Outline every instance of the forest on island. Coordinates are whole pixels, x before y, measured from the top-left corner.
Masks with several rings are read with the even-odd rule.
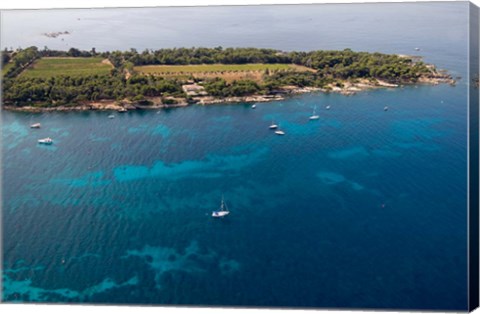
[[[229,82],[219,77],[201,81],[210,96],[242,96],[254,94],[270,94],[282,86],[289,85],[301,87],[325,87],[329,84],[341,85],[343,81],[361,79],[376,79],[398,84],[413,84],[424,75],[429,75],[432,71],[427,65],[420,61],[391,54],[356,52],[349,49],[334,51],[287,52],[273,49],[245,48],[179,48],[138,51],[134,49],[127,51],[97,52],[95,48],[85,51],[73,48],[67,51],[62,51],[31,47],[13,51],[5,50],[1,52],[4,103],[20,106],[32,103],[42,106],[68,105],[84,101],[95,101],[105,99],[116,100],[127,99],[139,101],[147,97],[183,97],[188,98],[182,90],[186,78],[180,78],[137,73],[133,67],[148,65],[236,64],[292,64],[307,67],[313,71],[265,71],[261,83],[246,79]],[[108,60],[111,67],[107,74],[66,75],[59,71],[56,75],[48,77],[33,77],[26,75],[38,60],[49,57],[90,58],[102,58]],[[195,80],[192,76],[188,81]]]

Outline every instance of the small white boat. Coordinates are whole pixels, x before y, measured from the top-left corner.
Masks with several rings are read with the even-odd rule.
[[[250,107],[253,109],[257,108],[256,107],[256,105],[254,104]]]
[[[108,118],[110,119],[114,119],[115,117],[115,115],[111,114],[113,115],[109,115]]]
[[[277,129],[278,127],[279,126],[272,121],[272,123],[269,127],[269,129]]]
[[[384,111],[388,111],[389,107],[388,109],[388,106],[385,106],[384,109]]]
[[[41,128],[41,124],[39,123],[35,123],[31,125],[30,124],[30,128],[38,128],[36,129]]]
[[[224,200],[223,195],[222,197],[221,204],[219,210],[215,211],[212,212],[212,217],[219,218],[226,216],[231,213],[230,212]]]
[[[279,135],[283,135],[281,136],[285,135],[285,132],[281,130],[277,130],[276,132],[275,130],[275,134]]]
[[[118,112],[123,113],[129,111],[125,108],[122,108],[118,110]]]
[[[420,48],[417,47],[416,49],[415,47],[415,51],[420,51]]]
[[[39,144],[51,145],[53,142],[53,140],[51,138],[47,137],[48,138],[40,139],[38,141]]]
[[[326,108],[328,110],[332,107],[329,105],[327,105]]]
[[[312,115],[308,118],[311,120],[317,120],[319,119],[319,115],[316,115],[316,105],[313,110],[313,111]]]

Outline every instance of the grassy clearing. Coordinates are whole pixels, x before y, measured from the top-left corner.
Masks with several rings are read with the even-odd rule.
[[[134,67],[134,71],[144,74],[149,74],[167,77],[184,77],[193,76],[197,78],[211,78],[220,77],[228,81],[244,79],[250,79],[256,81],[261,81],[266,70],[273,71],[293,71],[297,72],[314,71],[313,69],[307,67],[291,64],[203,64],[199,65],[156,65],[140,66]]]
[[[283,70],[306,71],[313,70],[306,67],[290,64],[203,64],[199,65],[156,65],[140,66],[134,67],[134,70],[142,73],[151,74],[164,74],[178,73],[180,74],[189,73],[216,72],[229,71],[239,72],[244,71],[255,71],[276,70]]]
[[[2,72],[1,70],[2,75],[5,75],[9,70],[9,69],[13,67],[13,62],[8,62],[10,63],[4,64],[2,66]]]
[[[22,72],[21,76],[28,77],[40,77],[45,78],[59,76],[78,76],[101,75],[108,75],[112,67],[110,64],[102,62],[103,58],[65,58],[49,57],[37,60],[34,64],[23,72]]]

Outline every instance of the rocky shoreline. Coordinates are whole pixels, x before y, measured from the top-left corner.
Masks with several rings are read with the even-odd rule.
[[[200,105],[207,105],[229,103],[253,103],[283,100],[287,97],[295,95],[314,92],[332,93],[339,93],[343,95],[350,96],[362,91],[383,88],[398,88],[398,87],[418,84],[427,85],[449,84],[454,86],[456,82],[452,77],[445,73],[432,72],[431,76],[421,77],[417,83],[407,84],[394,84],[378,80],[360,79],[353,82],[347,81],[343,82],[341,86],[329,84],[326,88],[290,86],[284,86],[280,89],[269,95],[256,95],[229,97],[202,96],[192,97],[193,101],[187,102],[187,98],[170,98],[175,103],[167,104],[163,102],[161,97],[146,97],[144,101],[140,102],[134,102],[126,99],[121,101],[113,100],[90,101],[72,105],[66,105],[46,107],[37,105],[19,107],[11,105],[4,105],[2,109],[12,111],[27,112],[80,111],[118,111],[122,112],[132,110],[156,110],[161,109],[183,107],[195,104]]]

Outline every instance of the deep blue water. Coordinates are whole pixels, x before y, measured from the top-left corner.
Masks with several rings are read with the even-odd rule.
[[[66,302],[294,307],[394,308],[465,310],[467,305],[467,134],[466,79],[461,79],[456,87],[447,85],[410,87],[363,92],[353,96],[310,94],[258,105],[253,111],[248,104],[197,106],[158,111],[131,112],[108,119],[109,112],[61,113],[2,113],[3,226],[3,298],[7,301]],[[349,28],[333,33],[334,43],[311,37],[267,45],[275,48],[305,50],[323,47],[405,53],[420,45],[424,59],[463,77],[467,76],[465,3],[428,4],[434,14],[420,16],[427,4],[365,5],[366,15],[354,14],[353,5],[316,6],[311,18],[319,35],[337,13]],[[285,14],[285,7],[261,7],[255,25],[279,25],[262,18],[265,10],[280,20]],[[209,214],[218,207],[223,194],[232,212],[226,219],[214,220]],[[256,11],[252,8],[238,8],[240,14],[229,16],[248,31],[255,26],[241,20],[245,11]],[[281,138],[267,129],[273,120],[287,133]],[[56,142],[51,147],[36,145],[36,139],[49,136]],[[317,122],[307,120],[315,105],[321,117]],[[30,130],[30,123],[42,122],[40,130]],[[234,46],[255,45],[239,38]],[[305,6],[296,9],[306,15],[311,10]],[[220,36],[219,45],[232,46]],[[367,36],[367,26],[374,32]],[[391,41],[383,40],[388,32]],[[210,43],[211,33],[203,45]]]

